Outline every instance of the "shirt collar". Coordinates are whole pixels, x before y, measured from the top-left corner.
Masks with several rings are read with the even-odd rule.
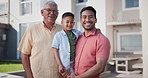
[[[42,25],[44,26],[42,26],[45,30],[49,30],[45,25],[44,21],[42,21]],[[55,22],[52,29],[53,31],[56,27],[56,23]]]
[[[67,35],[65,31],[63,30],[65,29],[62,29],[62,33],[65,35]],[[73,28],[71,32],[75,33],[74,32],[74,30]]]

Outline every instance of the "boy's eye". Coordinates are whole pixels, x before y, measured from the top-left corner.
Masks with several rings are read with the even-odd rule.
[[[82,16],[83,19],[86,19],[86,16]]]
[[[70,23],[68,21],[65,23]]]

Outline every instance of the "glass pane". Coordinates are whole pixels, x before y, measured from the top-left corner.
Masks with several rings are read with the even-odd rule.
[[[21,2],[28,1],[30,0],[21,0]]]
[[[0,14],[8,13],[7,12],[7,8],[5,3],[1,4],[0,5]]]
[[[27,24],[25,22],[24,24],[20,24],[20,40],[21,40],[26,30],[27,26]]]
[[[139,0],[126,0],[126,8],[139,7]]]
[[[87,2],[87,0],[78,0],[78,3],[85,2]]]
[[[122,51],[141,51],[142,49],[142,39],[141,35],[122,35],[121,37],[120,35],[121,42],[121,46],[120,44],[121,50]]]
[[[22,6],[22,15],[27,14],[31,14],[31,5],[32,7],[31,3],[22,3],[21,8]]]

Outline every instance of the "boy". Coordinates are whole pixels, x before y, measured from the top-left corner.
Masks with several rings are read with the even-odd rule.
[[[63,27],[63,31],[62,29],[59,33],[58,31],[54,37],[52,45],[53,50],[56,60],[58,64],[58,67],[59,71],[61,74],[68,70],[70,70],[72,76],[73,74],[74,76],[73,65],[75,55],[75,51],[76,41],[81,34],[81,32],[75,29],[73,29],[75,21],[74,23],[74,14],[70,13],[72,12],[67,12],[62,15],[62,19],[61,23]]]

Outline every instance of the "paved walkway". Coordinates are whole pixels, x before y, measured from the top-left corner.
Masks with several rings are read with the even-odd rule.
[[[106,72],[100,77],[103,78],[143,78],[142,75],[143,74],[120,74],[114,73]],[[27,78],[24,72],[25,71],[16,71],[14,72],[4,73],[0,73],[0,78]],[[24,75],[25,75],[25,76],[24,77]]]
[[[135,74],[137,73],[133,74],[120,74],[122,73],[118,74],[120,73],[114,73],[116,72],[112,73],[109,71],[106,72],[101,75],[101,78],[143,78],[142,75],[143,74]]]
[[[14,75],[8,74],[0,73],[0,78],[23,78],[25,77]]]
[[[0,73],[0,78],[27,78],[25,73],[24,70],[20,70],[22,71],[16,71],[3,73]]]

